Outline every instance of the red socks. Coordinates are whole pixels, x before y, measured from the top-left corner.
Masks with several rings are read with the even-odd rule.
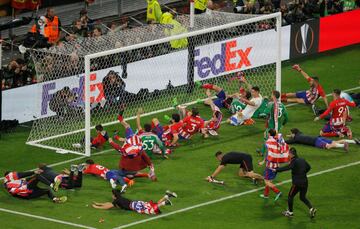
[[[149,174],[147,173],[139,173],[135,174],[135,177],[149,177]]]
[[[272,191],[273,191],[277,194],[281,191],[275,186],[272,188],[271,187]]]
[[[213,84],[204,84],[203,83],[202,88],[206,89],[210,89],[213,90]]]
[[[286,94],[282,94],[281,97],[281,101],[283,102],[287,102],[287,98]]]
[[[265,186],[264,192],[264,196],[269,196],[269,192],[270,190],[269,186]]]
[[[321,136],[326,137],[337,137],[338,135],[338,134],[334,132],[331,132],[327,133],[322,133]]]

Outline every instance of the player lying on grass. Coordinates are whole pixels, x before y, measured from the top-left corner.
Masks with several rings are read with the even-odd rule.
[[[126,128],[126,139],[115,135],[115,137],[118,141],[123,142],[122,147],[118,144],[111,138],[109,138],[109,142],[111,146],[119,152],[121,156],[119,163],[119,168],[124,176],[131,177],[131,178],[136,177],[147,177],[154,181],[158,180],[155,174],[154,166],[149,157],[143,149],[141,141],[139,137],[132,132],[131,128]],[[149,167],[151,173],[141,173],[140,171],[146,168]],[[129,125],[123,120],[121,120],[123,125]]]
[[[265,182],[265,186],[264,193],[259,196],[263,198],[268,200],[270,189],[276,194],[274,201],[278,200],[282,194],[280,190],[273,184],[273,180],[275,179],[277,174],[273,170],[279,167],[281,163],[285,163],[289,161],[289,148],[282,137],[282,135],[277,133],[276,129],[269,129],[269,136],[265,143],[266,147],[266,152],[265,157],[263,161],[259,162],[259,165],[263,165],[265,162],[264,178]]]
[[[199,110],[195,107],[193,107],[190,111],[186,109],[186,106],[178,105],[177,108],[179,112],[183,124],[179,131],[179,135],[181,139],[185,139],[186,140],[191,139],[191,137],[197,133],[201,133],[205,139],[208,137],[207,131],[205,129],[205,123],[204,119],[202,119],[199,113]]]
[[[204,129],[206,133],[211,135],[214,136],[218,136],[218,129],[220,128],[223,117],[223,115],[221,111],[213,102],[211,98],[209,98],[204,102],[209,105],[212,111],[212,117],[208,120],[204,122],[205,129]]]
[[[134,180],[128,178],[124,176],[121,170],[110,170],[102,165],[96,164],[95,163],[92,159],[89,159],[84,163],[85,167],[83,171],[83,174],[89,174],[98,176],[103,178],[104,179],[109,181],[113,189],[117,189],[116,188],[118,184],[121,186],[121,192],[125,192],[127,186],[131,186],[134,184]]]
[[[84,168],[84,165],[71,165],[70,171],[69,172],[66,168],[61,174],[56,172],[45,164],[44,163],[40,163],[38,167],[42,172],[36,176],[43,183],[48,185],[53,188],[53,189],[56,193],[60,187],[64,189],[68,189],[79,188],[82,186],[82,172]],[[77,175],[74,174],[77,173]]]
[[[248,154],[245,153],[231,152],[224,154],[220,151],[219,151],[217,152],[216,152],[215,156],[220,163],[220,164],[214,172],[209,176],[205,178],[208,182],[213,182],[216,176],[224,169],[227,164],[239,164],[240,168],[238,174],[240,177],[244,177],[251,178],[255,184],[258,181],[262,181],[263,177],[253,171],[252,156]]]
[[[23,199],[33,199],[38,198],[42,196],[47,195],[49,199],[56,203],[61,203],[66,202],[67,198],[66,196],[56,197],[50,188],[42,188],[38,187],[38,183],[41,182],[38,178],[37,175],[43,172],[42,170],[38,169],[30,172],[25,172],[9,171],[5,172],[4,177],[4,186],[8,193],[15,197]]]
[[[262,103],[263,98],[260,94],[260,88],[254,85],[251,89],[251,93],[252,97],[250,100],[243,98],[239,99],[246,104],[246,106],[244,110],[239,111],[235,114],[230,117],[230,118],[226,121],[232,125],[236,126],[244,124],[253,124],[253,120],[251,119],[256,110],[259,108]]]
[[[141,214],[145,214],[152,215],[161,214],[160,207],[161,207],[165,205],[172,205],[170,198],[174,197],[177,198],[177,194],[173,192],[169,191],[166,191],[166,194],[159,200],[155,203],[151,200],[147,202],[143,201],[135,200],[130,200],[122,196],[122,193],[118,190],[113,190],[112,193],[112,197],[113,201],[111,202],[107,202],[103,203],[93,202],[92,207],[99,209],[105,209],[105,210],[113,208],[119,208],[125,210],[133,211],[138,213]]]
[[[309,164],[302,158],[298,158],[297,154],[296,149],[292,147],[289,152],[289,155],[291,159],[289,164],[286,166],[273,169],[274,172],[281,172],[291,170],[292,176],[292,185],[289,192],[288,197],[288,209],[282,213],[287,217],[293,217],[293,201],[295,196],[300,192],[300,199],[309,209],[309,214],[311,218],[314,218],[317,210],[312,205],[308,199],[307,200],[306,195],[308,188],[308,183],[307,174],[311,168]]]
[[[314,122],[324,118],[331,113],[331,117],[329,121],[328,121],[320,132],[320,135],[324,137],[342,137],[346,136],[351,139],[352,137],[352,133],[349,127],[346,126],[346,122],[348,114],[348,107],[355,107],[356,104],[340,97],[341,93],[341,89],[334,89],[332,94],[334,99],[330,104],[326,111],[319,116],[314,119]]]
[[[100,125],[96,125],[95,128],[97,135],[96,137],[92,137],[91,140],[91,148],[96,149],[101,149],[106,142],[107,142],[109,137],[107,132],[104,130],[103,126],[99,124]],[[85,139],[84,137],[83,139],[80,143],[76,143],[72,145],[75,148],[80,148],[84,147]]]
[[[163,143],[155,133],[152,128],[152,125],[146,122],[142,128],[141,123],[141,118],[140,116],[143,112],[142,108],[140,108],[137,113],[137,118],[136,120],[138,135],[140,138],[142,143],[143,149],[147,154],[150,158],[152,158],[154,153],[155,154],[161,154],[162,156],[163,157],[167,159],[169,154],[171,153],[171,149],[166,149],[165,145]]]
[[[279,133],[283,125],[285,125],[288,121],[288,114],[285,106],[280,102],[278,100],[280,97],[280,93],[277,91],[273,91],[272,94],[272,102],[267,103],[267,107],[264,112],[267,118],[266,127],[264,134],[264,140],[265,142],[268,138],[268,133],[270,129],[275,129]],[[266,151],[266,144],[263,144],[262,149],[261,147],[260,153],[263,157]]]
[[[164,143],[167,147],[175,147],[179,146],[178,141],[179,141],[181,137],[179,134],[181,129],[183,125],[183,123],[179,114],[175,113],[171,115],[171,119],[169,120],[170,124],[166,126],[163,126],[157,118],[153,118],[152,123],[153,127],[157,134],[159,138],[161,138]]]
[[[359,139],[349,140],[346,139],[334,141],[323,137],[313,136],[304,135],[299,129],[295,128],[294,128],[292,129],[291,130],[291,134],[286,137],[290,137],[289,138],[286,142],[288,144],[299,144],[312,146],[317,148],[324,149],[343,148],[347,153],[349,149],[349,144],[360,144],[360,140]]]
[[[288,102],[299,103],[303,104],[312,105],[313,111],[315,107],[314,103],[319,99],[317,98],[322,97],[324,102],[326,105],[326,107],[328,107],[328,103],[326,95],[322,87],[319,82],[319,78],[317,77],[311,77],[305,72],[304,72],[300,66],[300,65],[295,64],[292,68],[297,71],[301,73],[304,78],[309,82],[310,88],[309,90],[303,91],[299,91],[295,93],[286,93],[281,95],[281,101],[284,102]]]

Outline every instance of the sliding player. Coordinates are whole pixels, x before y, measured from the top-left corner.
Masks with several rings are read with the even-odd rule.
[[[245,110],[239,111],[228,119],[227,122],[231,124],[232,125],[236,126],[241,125],[246,123],[244,122],[248,122],[248,124],[252,124],[253,122],[251,118],[255,112],[260,106],[262,103],[263,98],[260,94],[260,88],[254,85],[251,89],[251,93],[252,97],[251,100],[250,100],[243,98],[239,99],[246,104]]]
[[[304,135],[299,129],[295,128],[294,128],[292,129],[291,130],[291,134],[286,137],[290,137],[289,138],[286,142],[288,144],[298,144],[307,145],[322,149],[343,148],[347,153],[349,149],[349,144],[355,144],[360,145],[360,141],[359,139],[349,140],[345,139],[336,141],[322,137]]]
[[[277,133],[276,129],[270,129],[268,133],[269,134],[268,138],[265,143],[267,151],[264,160],[261,162],[259,162],[259,165],[263,165],[265,163],[266,167],[264,173],[265,186],[264,193],[259,196],[263,198],[268,200],[270,189],[275,192],[276,196],[275,195],[274,201],[278,200],[283,193],[273,184],[273,181],[276,177],[276,172],[274,172],[274,169],[278,168],[281,163],[285,163],[289,161],[289,148],[282,137],[282,135]]]
[[[107,133],[104,129],[102,125],[98,124],[100,125],[96,125],[95,128],[97,135],[96,137],[92,138],[91,139],[91,148],[97,149],[101,149],[106,142],[107,142],[109,137]],[[75,148],[82,148],[84,144],[85,139],[83,139],[81,143],[76,143],[72,145]]]
[[[112,197],[113,201],[111,202],[107,202],[103,203],[93,202],[92,207],[96,208],[97,209],[102,209],[107,210],[113,208],[119,208],[125,210],[133,211],[142,214],[152,215],[161,214],[160,207],[166,205],[172,205],[172,202],[170,200],[171,197],[177,198],[177,194],[173,192],[169,191],[166,191],[165,195],[159,200],[155,203],[151,200],[147,202],[143,201],[135,200],[130,200],[124,197],[123,197],[121,192],[117,190],[113,190],[112,193]]]
[[[302,69],[299,65],[293,65],[293,69],[301,73],[305,79],[309,82],[310,86],[310,89],[306,91],[301,91],[294,93],[286,93],[281,95],[281,101],[286,102],[291,102],[305,104],[312,105],[314,111],[315,107],[314,103],[318,100],[319,97],[322,97],[326,106],[327,107],[328,107],[328,103],[325,92],[324,91],[322,87],[319,83],[319,78],[317,77],[311,77],[305,72]]]
[[[324,118],[331,113],[331,117],[329,121],[325,124],[324,128],[320,131],[320,135],[324,137],[343,137],[344,135],[351,139],[352,137],[352,133],[349,127],[346,126],[346,122],[348,114],[348,107],[355,107],[356,104],[340,97],[342,91],[338,89],[334,89],[332,94],[334,99],[330,104],[327,110],[318,117],[315,118],[314,121],[317,121]]]
[[[37,170],[28,172],[7,171],[4,175],[4,186],[11,195],[18,198],[25,199],[33,199],[38,198],[46,194],[54,203],[63,203],[67,201],[67,196],[57,197],[55,196],[50,188],[46,188],[46,189],[38,187],[37,183],[41,182],[37,177],[37,175],[44,171],[38,169]]]
[[[231,152],[224,154],[220,151],[218,151],[215,155],[215,156],[220,163],[220,164],[215,171],[211,175],[206,178],[205,179],[210,182],[214,182],[213,181],[218,174],[224,169],[227,164],[239,164],[240,168],[238,174],[241,177],[247,177],[253,179],[254,183],[255,183],[260,180],[261,182],[263,179],[263,177],[253,171],[252,156],[248,154],[245,153]]]
[[[127,182],[129,186],[131,186],[135,183],[134,180],[129,179],[123,176],[123,174],[118,170],[110,170],[102,165],[96,164],[95,163],[92,159],[88,159],[84,164],[85,167],[83,171],[83,174],[90,174],[98,176],[103,178],[104,179],[109,181],[113,189],[116,189],[118,183],[119,184],[121,185],[121,192],[125,192],[125,191],[127,187]]]

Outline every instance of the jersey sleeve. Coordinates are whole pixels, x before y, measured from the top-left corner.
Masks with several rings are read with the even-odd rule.
[[[322,87],[322,86],[319,85],[318,88],[319,95],[323,98],[327,97],[326,96],[326,95]]]
[[[335,108],[335,101],[332,101],[329,106],[324,113],[323,113],[318,117],[321,119],[322,119],[328,115],[331,111],[332,110]]]
[[[354,107],[356,106],[356,103],[353,101],[351,102],[345,99],[346,103],[347,106]]]

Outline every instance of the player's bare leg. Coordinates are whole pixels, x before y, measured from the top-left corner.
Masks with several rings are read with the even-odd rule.
[[[288,98],[286,102],[293,103],[305,104],[305,101],[303,99],[299,98]]]
[[[174,192],[170,192],[172,191],[167,190],[165,195],[159,200],[158,199],[157,203],[159,207],[165,205],[172,205],[172,201],[171,203],[170,198],[177,198],[177,194]]]
[[[350,151],[349,150],[349,143],[344,141],[340,141],[342,140],[338,141],[334,141],[331,143],[326,145],[326,149],[339,148],[345,149],[343,150],[346,152]]]

